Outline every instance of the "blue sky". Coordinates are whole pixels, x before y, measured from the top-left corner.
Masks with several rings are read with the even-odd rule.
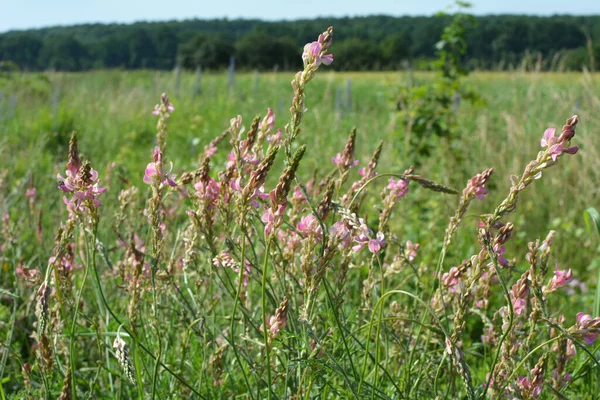
[[[201,18],[259,18],[268,20],[310,18],[317,16],[348,16],[377,14],[398,15],[430,15],[446,7],[451,1],[447,0],[267,0],[75,0],[0,0],[0,32],[15,29],[21,29],[57,25],[65,25],[94,22],[117,22],[124,23],[145,20],[163,20]],[[600,14],[600,0],[479,0],[474,2],[473,14],[502,13],[519,13],[549,15],[554,14],[575,14],[579,15]]]

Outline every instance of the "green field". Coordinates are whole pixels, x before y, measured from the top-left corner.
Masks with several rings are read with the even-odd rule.
[[[1,398],[56,398],[63,391],[81,398],[236,398],[316,399],[321,398],[469,398],[470,386],[478,396],[502,395],[498,388],[482,393],[496,348],[480,342],[483,330],[506,301],[500,284],[492,284],[489,309],[469,312],[461,340],[472,383],[444,348],[443,338],[451,334],[458,302],[430,317],[427,305],[437,284],[434,276],[448,222],[459,202],[459,197],[425,190],[412,181],[408,195],[394,209],[386,235],[388,252],[373,256],[365,249],[351,256],[337,251],[326,261],[311,253],[313,266],[326,265],[325,278],[315,292],[309,322],[298,322],[307,297],[301,256],[310,247],[295,250],[298,254],[283,257],[277,239],[269,246],[263,236],[262,211],[250,207],[246,228],[239,228],[240,204],[219,210],[213,233],[195,231],[195,261],[183,268],[190,222],[184,210],[200,207],[194,200],[181,197],[176,189],[162,188],[165,228],[162,257],[154,266],[151,246],[153,230],[143,212],[153,191],[142,181],[156,141],[156,117],[150,114],[164,91],[176,109],[169,119],[166,155],[177,175],[199,168],[206,144],[228,128],[230,119],[240,114],[247,133],[253,117],[274,109],[277,129],[289,123],[293,73],[239,73],[231,86],[226,74],[171,73],[148,71],[99,71],[84,73],[5,74],[0,76],[0,213],[7,216],[2,221],[0,286]],[[556,263],[562,271],[572,267],[573,279],[586,284],[558,289],[549,297],[544,317],[569,329],[579,311],[593,316],[599,264],[599,236],[585,227],[584,211],[590,207],[600,208],[600,76],[586,73],[475,72],[465,82],[485,99],[485,106],[457,105],[458,139],[451,143],[439,141],[431,155],[420,160],[414,173],[461,192],[471,177],[494,166],[485,200],[473,202],[447,252],[442,273],[480,251],[476,226],[482,214],[492,213],[510,191],[510,174],[521,175],[528,162],[536,158],[545,128],[555,127],[559,133],[566,119],[577,113],[580,120],[572,143],[581,147],[576,155],[563,155],[521,194],[515,211],[502,219],[515,225],[504,256],[510,261],[503,274],[509,290],[527,269],[527,244],[556,230],[545,282],[552,277]],[[356,127],[355,157],[364,168],[380,140],[384,142],[378,172],[402,174],[414,159],[395,105],[400,87],[433,79],[428,73],[333,73],[322,67],[306,88],[306,111],[294,147],[308,146],[296,176],[305,185],[316,170],[317,182],[336,170],[331,158],[342,151],[352,128]],[[83,217],[72,234],[74,263],[84,268],[67,273],[61,285],[72,293],[61,300],[54,290],[49,297],[47,334],[53,366],[45,366],[39,348],[39,296],[35,295],[46,273],[50,256],[65,249],[55,243],[58,227],[68,219],[55,175],[64,173],[72,131],[78,131],[80,153],[98,172],[102,193],[97,230]],[[561,338],[544,321],[532,326],[517,316],[506,340],[534,339],[512,353],[504,367],[516,373],[506,385],[506,397],[535,398],[517,383],[517,376],[527,376],[545,352],[545,384],[541,398],[598,398],[600,342],[577,349],[577,356],[565,365],[574,379],[568,384],[553,381],[550,371],[561,361],[551,346],[579,338],[574,331]],[[144,241],[152,274],[140,283],[138,320],[132,325],[127,313],[132,292],[127,276],[130,255],[117,239],[128,242],[134,233]],[[268,346],[270,362],[266,362],[264,336],[259,328],[264,315],[273,315],[284,295],[290,299],[286,326]],[[376,232],[386,178],[372,182],[357,214]],[[245,298],[235,270],[212,266],[214,255],[228,248],[240,264],[248,260],[253,265]],[[119,332],[130,348],[134,375],[130,383],[118,362],[112,344],[120,325],[115,315],[123,325]],[[391,251],[408,240],[421,244],[417,258],[394,273],[382,266],[398,263]],[[211,178],[224,170],[231,145],[224,139],[211,161]],[[118,219],[120,191],[134,186],[139,189],[122,221]],[[282,149],[266,179],[265,192],[274,188],[285,165]],[[344,183],[339,175],[333,201],[342,203],[342,196],[360,177],[354,167]],[[288,212],[283,225],[295,226],[311,209],[303,205]],[[30,285],[16,270],[21,266],[40,272]],[[24,195],[30,186],[38,190],[34,201]],[[325,223],[328,227],[341,218],[334,211]],[[554,340],[534,353],[528,351],[550,339]],[[321,197],[314,192],[313,207],[318,207]],[[314,250],[322,243],[308,236]],[[270,269],[264,281],[261,270]]]

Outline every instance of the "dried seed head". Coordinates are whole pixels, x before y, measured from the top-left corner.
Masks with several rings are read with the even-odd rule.
[[[342,165],[344,169],[350,168],[354,163],[354,156],[356,137],[356,128],[354,127],[351,132],[350,136],[349,136],[345,147],[343,152],[342,159],[343,160]]]
[[[250,198],[264,183],[268,172],[273,164],[279,148],[277,145],[269,150],[269,152],[263,161],[259,165],[252,173],[248,183],[243,189],[242,198],[246,200]]]
[[[335,184],[334,180],[330,180],[325,191],[325,193],[318,207],[318,213],[321,219],[325,220],[329,214],[332,206],[333,192],[334,192]]]
[[[77,132],[73,131],[70,139],[69,146],[69,155],[68,162],[67,166],[69,170],[74,171],[78,171],[81,165],[81,162],[79,157],[78,146]]]
[[[253,120],[250,128],[247,134],[247,138],[245,144],[246,150],[249,151],[251,150],[257,138],[260,120],[260,116],[256,116]]]
[[[291,187],[291,185],[301,160],[306,150],[306,145],[303,145],[295,152],[289,165],[284,171],[279,180],[279,182],[275,189],[271,193],[271,199],[273,203],[273,207],[275,208],[279,205],[287,205],[287,197]]]
[[[45,332],[47,327],[47,323],[49,319],[48,304],[49,297],[51,290],[48,286],[46,282],[43,282],[37,293],[38,297],[38,301],[36,305],[36,312],[38,320],[38,334],[40,337],[45,335]]]
[[[129,354],[129,348],[124,340],[117,336],[113,343],[113,347],[115,351],[115,355],[118,361],[126,376],[132,384],[136,384],[135,371],[130,359]]]

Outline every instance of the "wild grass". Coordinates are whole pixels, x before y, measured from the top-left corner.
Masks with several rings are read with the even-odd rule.
[[[443,143],[413,171],[402,159],[407,150],[395,106],[398,86],[432,77],[421,73],[332,73],[309,57],[304,72],[320,67],[306,87],[305,106],[292,110],[291,74],[236,74],[234,85],[222,74],[173,74],[148,71],[101,71],[82,74],[3,75],[0,102],[0,136],[4,156],[0,184],[2,227],[0,395],[4,398],[384,398],[596,398],[600,372],[595,305],[599,244],[586,230],[583,211],[598,204],[598,138],[600,92],[596,77],[588,74],[474,73],[466,80],[488,101],[485,108],[458,107],[458,148]],[[553,159],[550,150],[539,145],[547,127],[563,132],[580,151]],[[268,106],[274,111],[275,122],[265,117]],[[272,135],[282,128],[281,143]],[[64,176],[68,161],[73,176]],[[150,115],[158,101],[157,117]]]

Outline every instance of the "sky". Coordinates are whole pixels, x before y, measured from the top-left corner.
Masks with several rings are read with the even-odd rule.
[[[267,20],[276,20],[336,16],[359,16],[381,14],[397,16],[404,15],[430,15],[447,7],[452,0],[202,0],[0,0],[0,32],[16,29],[25,29],[59,25],[68,25],[99,22],[104,23],[126,23],[138,21],[149,21],[178,20],[196,18],[204,19],[223,18],[235,19],[240,18],[257,18]],[[474,14],[497,14],[501,13],[550,15],[555,14],[572,14],[579,15],[600,14],[600,0],[472,0]]]

